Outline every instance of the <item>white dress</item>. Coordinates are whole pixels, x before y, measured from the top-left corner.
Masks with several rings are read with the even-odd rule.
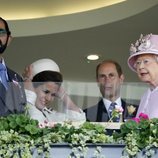
[[[41,110],[40,111],[37,107],[36,109],[35,103],[36,99],[36,95],[33,91],[27,90],[25,90],[27,100],[28,106],[27,104],[27,109],[28,113],[31,118],[39,121],[39,123],[43,123],[45,121],[54,122],[71,121],[82,121],[82,122],[86,121],[85,113],[80,109],[80,112],[78,112],[71,110],[66,110],[66,112],[64,113],[58,112],[54,110],[52,110],[52,111],[46,108],[46,107]]]

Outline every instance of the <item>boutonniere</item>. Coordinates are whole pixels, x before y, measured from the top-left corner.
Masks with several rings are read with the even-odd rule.
[[[128,105],[127,108],[128,114],[131,115],[136,111],[136,107],[132,105]]]
[[[123,109],[123,108],[117,105],[115,105],[115,108],[113,110],[111,115],[112,115],[109,121],[109,122],[122,122],[122,115],[124,110]],[[116,121],[116,120],[117,120],[118,121]]]
[[[13,85],[19,86],[19,84],[16,80],[12,80],[12,82],[15,84]]]
[[[12,79],[12,81],[13,85],[14,85],[19,88],[20,94],[22,98],[24,97],[22,89],[22,87],[18,81],[17,76],[15,73],[14,78],[16,79]]]
[[[13,84],[18,87],[21,88],[21,86],[18,81],[17,76],[15,73],[14,78],[15,79],[12,79]]]

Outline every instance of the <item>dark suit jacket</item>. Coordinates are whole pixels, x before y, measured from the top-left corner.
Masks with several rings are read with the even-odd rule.
[[[98,102],[99,103],[91,107],[84,110],[85,114],[86,112],[86,117],[87,121],[96,122],[108,122],[109,120],[110,119],[107,111],[104,104],[103,99],[102,99]],[[127,104],[124,100],[121,99],[122,105],[123,110],[124,108],[123,115],[123,120],[124,122],[127,118],[128,119],[132,118],[136,116],[136,114],[138,107],[137,105],[132,105],[137,109],[133,112],[135,113],[129,114],[127,107],[128,106],[131,104]]]
[[[8,89],[6,90],[0,81],[0,116],[6,116],[10,114],[16,113],[20,113],[24,112],[24,108],[26,104],[26,97],[24,91],[23,81],[21,77],[15,72],[8,68],[7,67],[8,81],[9,79],[8,85]]]

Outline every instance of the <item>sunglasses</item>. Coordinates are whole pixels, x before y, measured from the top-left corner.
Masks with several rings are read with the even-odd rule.
[[[0,37],[2,37],[8,34],[8,33],[5,29],[1,29],[0,27]]]

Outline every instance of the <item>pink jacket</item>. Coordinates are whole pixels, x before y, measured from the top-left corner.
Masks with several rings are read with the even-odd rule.
[[[155,89],[151,91],[150,89],[147,90],[141,99],[139,107],[137,113],[136,117],[138,117],[140,113],[144,113],[148,115],[150,119],[153,118],[158,118],[158,87],[156,88]]]

